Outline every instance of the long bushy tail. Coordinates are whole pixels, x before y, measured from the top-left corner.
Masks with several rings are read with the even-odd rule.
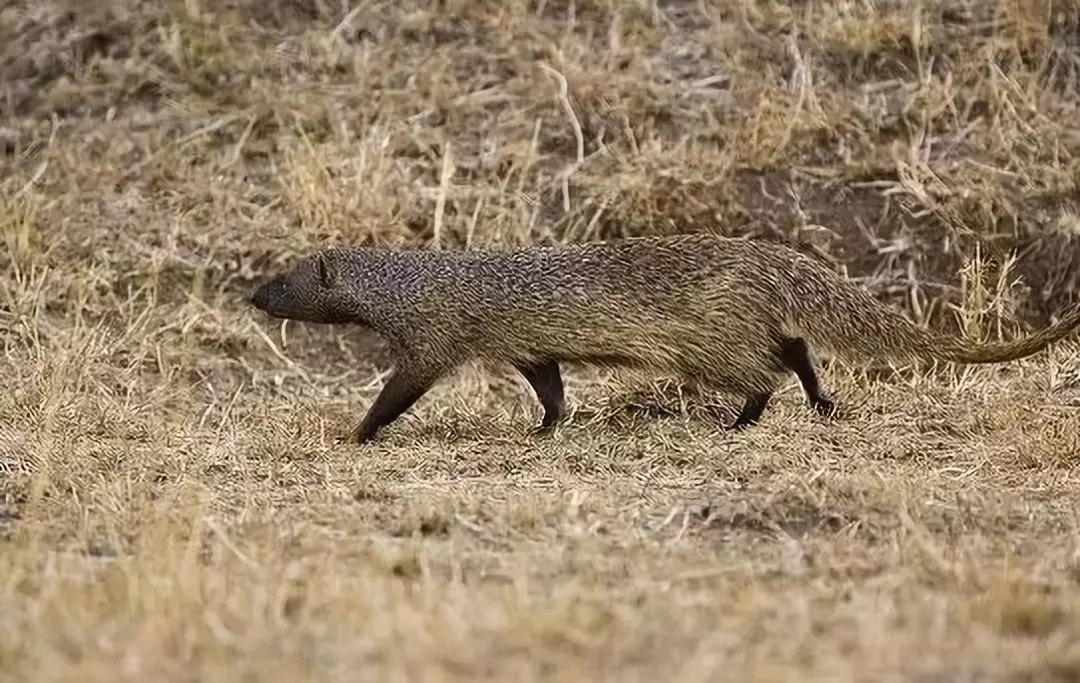
[[[806,297],[796,305],[801,312],[795,324],[813,345],[827,349],[838,355],[855,359],[938,360],[964,364],[977,364],[1007,362],[1032,355],[1061,340],[1080,328],[1080,306],[1075,307],[1057,322],[1030,335],[1013,341],[981,343],[968,339],[942,335],[914,324],[898,312],[875,299],[866,291],[823,266],[801,263],[794,268],[793,276],[803,283],[802,294]]]
[[[980,343],[965,339],[952,337],[941,337],[935,350],[935,354],[939,359],[968,364],[1006,362],[1032,355],[1070,335],[1080,324],[1080,307],[1076,307],[1062,319],[1025,337],[1007,342]]]

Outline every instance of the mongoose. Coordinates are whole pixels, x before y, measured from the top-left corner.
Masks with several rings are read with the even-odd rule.
[[[711,389],[741,396],[745,402],[729,430],[755,425],[785,376],[795,373],[811,406],[824,416],[835,416],[837,405],[819,384],[810,349],[849,359],[941,360],[962,363],[999,363],[1032,355],[1071,333],[1080,323],[1080,306],[1056,323],[1016,342],[982,344],[941,335],[916,325],[834,271],[791,248],[770,242],[694,234],[668,237],[645,237],[553,247],[448,250],[335,247],[308,256],[290,273],[267,282],[251,295],[250,303],[272,317],[327,324],[350,323],[371,327],[387,340],[396,360],[393,373],[351,437],[363,444],[409,409],[437,380],[468,359],[509,363],[529,382],[545,412],[537,431],[549,431],[564,415],[564,391],[559,362],[631,366],[670,374]]]

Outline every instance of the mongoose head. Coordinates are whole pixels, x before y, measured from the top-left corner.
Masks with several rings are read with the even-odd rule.
[[[336,250],[330,249],[309,256],[301,261],[291,272],[273,279],[259,287],[249,298],[251,304],[271,317],[305,322],[331,324],[336,323],[361,322],[355,310],[355,303],[346,296],[348,288],[342,287],[339,281],[343,265],[340,255]]]

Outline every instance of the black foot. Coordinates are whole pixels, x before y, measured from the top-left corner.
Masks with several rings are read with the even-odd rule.
[[[531,428],[528,432],[529,435],[533,437],[544,437],[544,438],[552,436],[556,430],[556,424],[551,424],[541,423],[541,424]]]
[[[360,423],[351,433],[351,440],[359,446],[373,441],[382,429],[393,422],[404,413],[425,394],[441,373],[430,369],[419,370],[402,361],[395,370]]]
[[[834,419],[840,417],[840,409],[837,403],[833,397],[819,396],[816,400],[812,400],[811,403],[815,411],[824,418]]]
[[[819,415],[829,418],[835,418],[839,416],[839,409],[834,398],[822,390],[815,370],[810,359],[809,350],[804,339],[796,338],[781,341],[778,348],[778,357],[782,366],[796,374],[803,388],[808,401],[812,407]]]
[[[746,399],[740,413],[736,419],[727,429],[727,431],[741,431],[757,424],[761,416],[771,399],[772,393],[760,393],[751,396]]]
[[[521,363],[515,364],[516,369],[523,375],[532,387],[544,410],[544,414],[541,425],[533,431],[539,433],[550,432],[563,417],[565,404],[563,383],[558,362],[552,359],[544,359],[530,363]]]

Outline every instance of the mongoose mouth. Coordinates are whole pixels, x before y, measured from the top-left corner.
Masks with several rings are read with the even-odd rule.
[[[317,296],[307,296],[302,286],[297,287],[288,276],[276,278],[259,287],[249,298],[250,304],[272,318],[283,319],[314,323],[329,323],[340,321],[328,319]]]
[[[277,304],[281,301],[285,293],[285,284],[279,277],[266,283],[257,289],[249,298],[249,303],[256,308],[273,317],[287,317]]]

